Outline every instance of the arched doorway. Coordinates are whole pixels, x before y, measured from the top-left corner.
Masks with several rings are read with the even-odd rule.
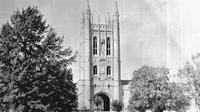
[[[94,106],[95,108],[94,109],[98,111],[110,111],[110,100],[108,96],[106,94],[102,93],[99,93],[95,95],[94,98]]]

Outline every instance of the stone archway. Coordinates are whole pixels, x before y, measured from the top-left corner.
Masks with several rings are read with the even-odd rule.
[[[95,95],[94,98],[94,104],[95,110],[100,111],[110,111],[110,99],[106,94],[102,93],[99,93]]]

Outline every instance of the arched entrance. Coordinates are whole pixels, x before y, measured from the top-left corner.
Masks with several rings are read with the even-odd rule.
[[[99,93],[95,95],[94,98],[94,109],[98,111],[110,111],[110,100],[108,96],[106,94],[102,93]]]

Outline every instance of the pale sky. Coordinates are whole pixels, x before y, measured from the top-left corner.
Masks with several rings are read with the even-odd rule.
[[[145,64],[155,66],[170,65],[169,68],[176,68],[180,67],[185,60],[190,58],[193,55],[200,51],[200,6],[199,8],[200,2],[199,0],[90,0],[90,4],[92,13],[94,14],[94,18],[97,19],[100,15],[101,21],[104,21],[109,12],[112,16],[114,6],[114,2],[117,1],[120,15],[121,57],[121,69],[122,79],[131,79],[133,71],[138,68]],[[0,25],[7,22],[14,11],[30,6],[37,6],[46,19],[48,24],[52,26],[60,36],[64,36],[64,46],[67,47],[71,46],[75,50],[79,50],[80,28],[81,13],[85,9],[86,5],[86,0],[0,0]],[[78,62],[73,65],[74,80],[77,81],[78,79]],[[166,44],[167,37],[170,43]],[[165,54],[170,51],[169,55]],[[166,65],[165,59],[168,60]],[[169,48],[165,47],[169,44]]]

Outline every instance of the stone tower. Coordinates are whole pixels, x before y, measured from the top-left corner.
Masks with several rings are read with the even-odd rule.
[[[109,19],[104,23],[93,23],[93,19],[88,0],[87,1],[87,7],[82,16],[81,23],[81,32],[80,51],[79,70],[80,74],[78,84],[78,109],[86,109],[95,110],[110,111],[110,104],[112,100],[122,100],[122,87],[120,81],[121,81],[120,52],[120,37],[119,18],[119,14],[118,10],[117,3],[115,3],[115,9],[112,18],[108,17]],[[95,105],[95,98],[99,98],[102,103],[99,106]]]

